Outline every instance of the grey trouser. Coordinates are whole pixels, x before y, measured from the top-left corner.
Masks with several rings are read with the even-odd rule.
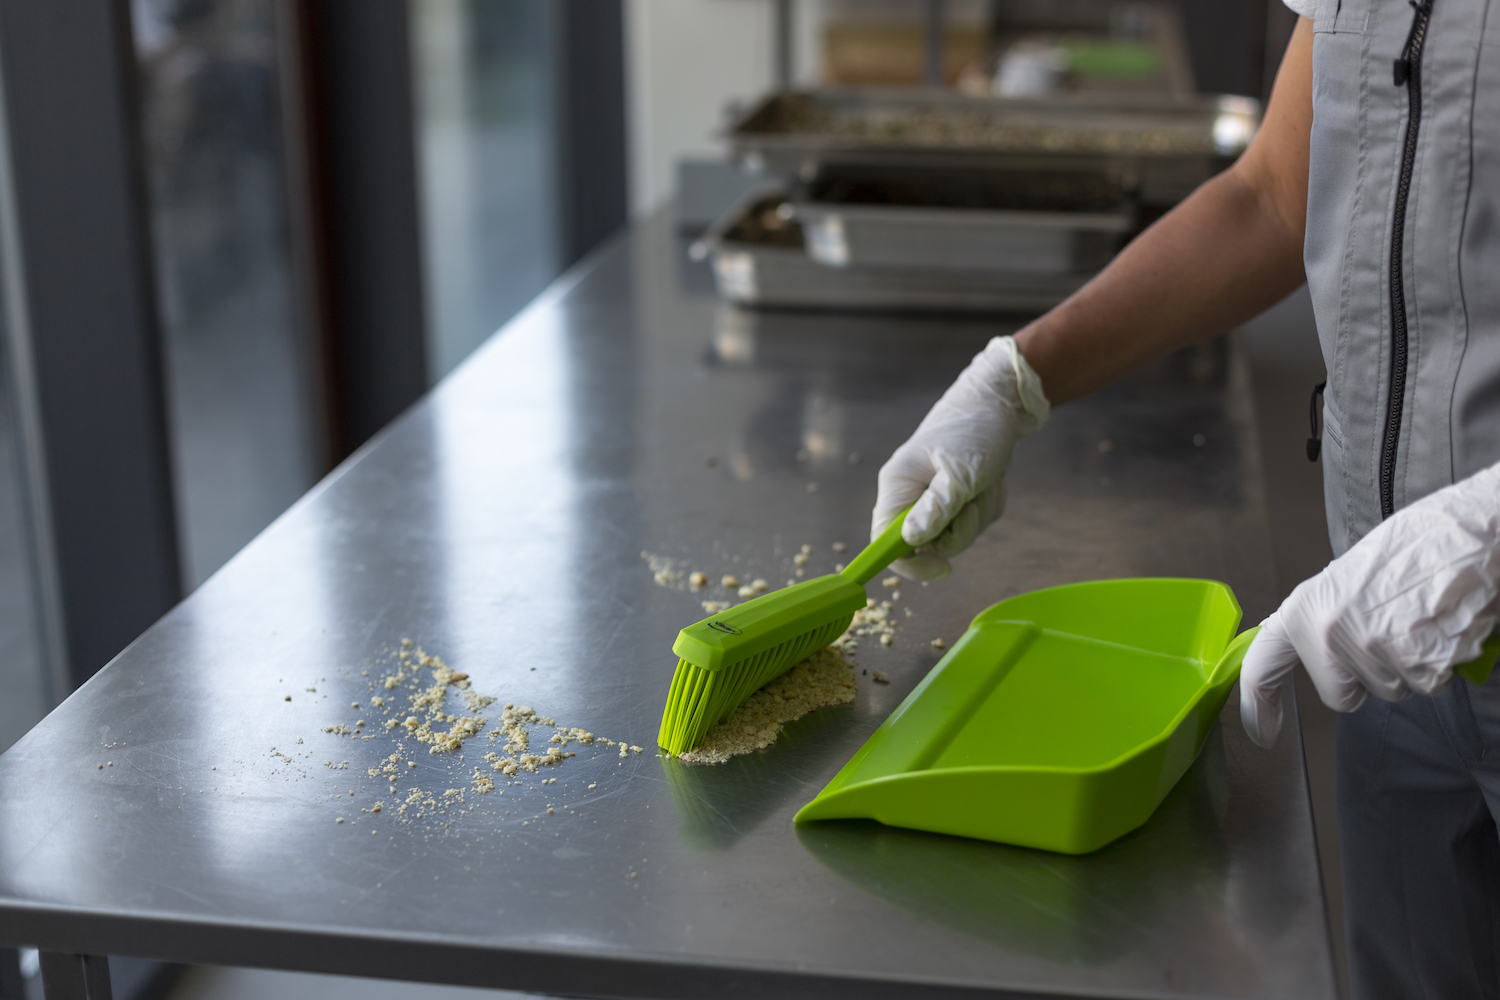
[[[1495,818],[1500,815],[1500,672],[1500,668],[1482,688],[1460,680],[1436,697],[1415,696],[1395,705],[1371,698],[1357,712],[1337,719],[1338,811],[1342,847],[1346,928],[1354,996],[1360,1000],[1379,998],[1500,998],[1500,842]]]

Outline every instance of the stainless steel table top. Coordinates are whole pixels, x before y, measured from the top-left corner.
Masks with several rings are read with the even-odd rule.
[[[1091,856],[1075,858],[856,823],[794,828],[790,819],[938,659],[931,638],[953,640],[984,605],[1042,585],[1117,575],[1198,575],[1229,581],[1253,621],[1270,609],[1273,590],[1246,393],[1233,352],[1211,348],[1174,358],[1091,400],[1065,408],[1017,453],[1008,515],[937,585],[901,585],[894,645],[862,644],[857,702],[794,722],[771,749],[712,768],[657,757],[653,741],[673,664],[670,642],[713,593],[658,585],[643,551],[707,573],[785,582],[804,543],[811,572],[826,572],[865,536],[878,465],[997,326],[989,321],[725,313],[661,218],[637,229],[534,305],[386,433],[301,502],[0,758],[0,941],[58,950],[290,968],[615,997],[922,995],[1333,996],[1332,973],[1301,753],[1295,730],[1271,753],[1250,745],[1229,708],[1199,761],[1146,827]],[[459,757],[387,735],[371,696],[406,696],[380,686],[404,637],[470,675],[474,691],[511,702],[646,751],[570,744],[577,757],[481,795],[469,783],[490,743],[476,736]],[[397,815],[412,787],[434,793],[447,811]],[[366,773],[399,751],[398,793]],[[324,731],[366,718],[370,739]]]

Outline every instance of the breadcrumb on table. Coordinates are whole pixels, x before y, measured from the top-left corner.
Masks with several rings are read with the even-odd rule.
[[[815,653],[754,693],[723,721],[711,729],[697,747],[681,755],[679,759],[692,764],[718,764],[738,755],[771,746],[786,724],[824,706],[851,703],[856,694],[853,669],[841,646],[833,645]]]

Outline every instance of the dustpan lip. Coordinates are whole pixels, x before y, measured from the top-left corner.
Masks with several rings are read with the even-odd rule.
[[[1231,586],[1223,581],[1208,578],[1164,576],[1142,577],[1129,576],[1105,578],[1067,583],[1026,591],[1001,600],[984,608],[970,622],[970,628],[987,621],[1030,620],[997,618],[989,617],[1007,604],[1059,591],[1104,588],[1136,584],[1187,584],[1217,588],[1228,600],[1237,613],[1236,628],[1243,615],[1243,610]],[[1041,627],[1047,627],[1041,623],[1034,623]]]

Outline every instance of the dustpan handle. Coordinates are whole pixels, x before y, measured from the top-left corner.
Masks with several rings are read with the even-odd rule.
[[[1234,638],[1221,656],[1210,677],[1210,684],[1217,684],[1226,677],[1232,679],[1238,676],[1243,659],[1251,643],[1260,630],[1260,626],[1254,626]]]
[[[1500,655],[1500,633],[1495,633],[1485,640],[1479,657],[1469,662],[1454,666],[1454,673],[1474,684],[1482,686],[1486,683]],[[1255,636],[1259,631],[1259,625],[1237,636],[1228,647],[1213,671],[1212,681],[1216,683],[1230,671],[1237,675],[1243,658]]]
[[[896,560],[910,553],[914,548],[905,542],[901,534],[905,519],[911,508],[909,507],[899,513],[894,521],[874,540],[841,572],[842,576],[863,586]]]

